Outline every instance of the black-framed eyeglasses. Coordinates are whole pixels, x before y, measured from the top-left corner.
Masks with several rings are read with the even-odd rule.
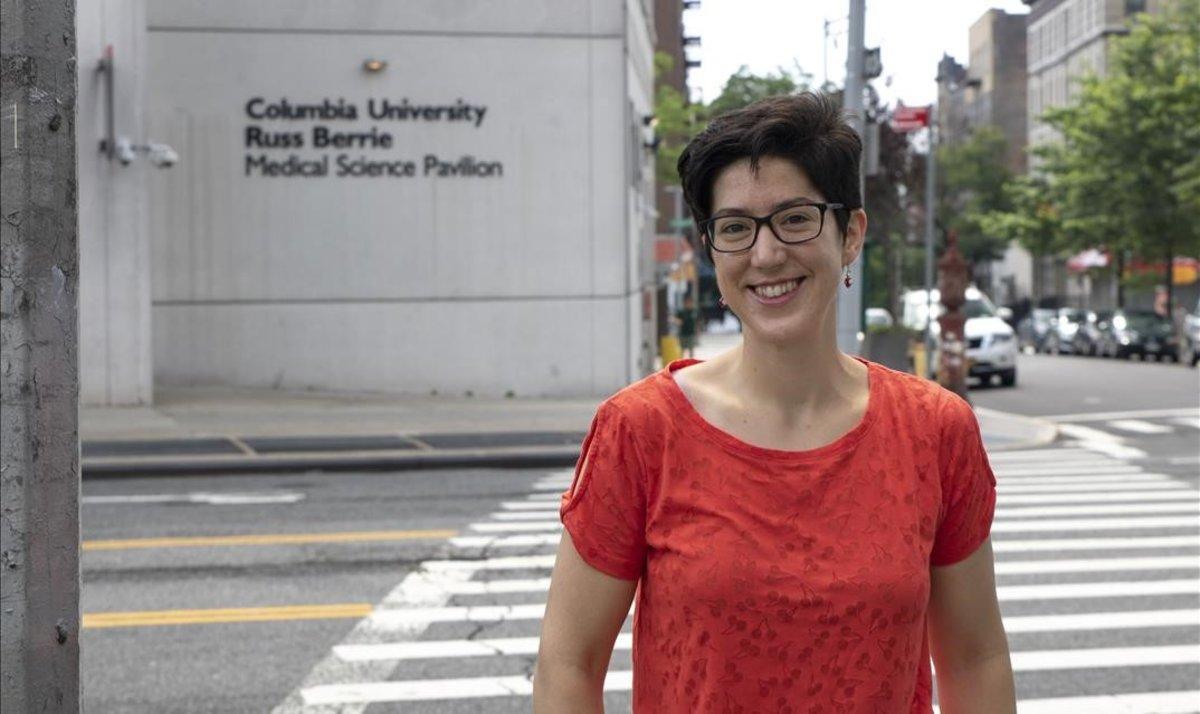
[[[760,217],[745,215],[723,215],[700,223],[700,229],[706,235],[713,250],[724,253],[736,253],[750,249],[755,243],[760,227],[765,223],[780,242],[791,245],[803,243],[816,238],[822,231],[827,209],[845,209],[845,204],[809,202],[793,204],[779,209],[766,216]]]

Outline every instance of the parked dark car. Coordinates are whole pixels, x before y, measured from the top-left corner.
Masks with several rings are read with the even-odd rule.
[[[1057,310],[1044,308],[1035,308],[1019,322],[1016,329],[1020,348],[1030,347],[1039,352],[1043,351],[1043,347],[1046,336],[1048,335],[1057,316]]]
[[[1101,311],[1087,311],[1085,320],[1080,324],[1073,337],[1071,350],[1073,354],[1094,356],[1099,354],[1098,346],[1101,333],[1106,328],[1114,313],[1111,309]]]
[[[1053,354],[1068,353],[1072,351],[1073,343],[1076,333],[1087,318],[1087,311],[1075,308],[1060,308],[1043,343],[1043,351]]]
[[[1144,359],[1153,358],[1179,360],[1178,341],[1173,325],[1170,320],[1153,312],[1147,311],[1129,311],[1119,310],[1114,312],[1106,328],[1101,332],[1097,350],[1101,355],[1122,358],[1127,358],[1136,355]]]

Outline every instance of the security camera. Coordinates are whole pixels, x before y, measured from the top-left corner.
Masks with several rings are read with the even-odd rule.
[[[119,138],[115,144],[115,156],[122,165],[130,165],[136,158],[136,153],[135,148],[130,140],[126,138]]]
[[[168,168],[176,164],[179,160],[179,156],[175,150],[169,145],[152,142],[148,142],[147,147],[150,160],[157,168]]]

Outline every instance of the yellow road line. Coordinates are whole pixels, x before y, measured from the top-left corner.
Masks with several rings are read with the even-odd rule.
[[[228,623],[330,619],[360,619],[368,615],[373,609],[369,603],[342,603],[325,605],[300,605],[238,608],[113,612],[83,614],[83,625],[85,629]]]
[[[286,545],[332,543],[346,543],[430,539],[444,539],[456,536],[458,532],[454,530],[394,530],[390,531],[366,531],[277,534],[257,534],[217,536],[168,537],[82,541],[83,551],[92,551],[163,548]]]

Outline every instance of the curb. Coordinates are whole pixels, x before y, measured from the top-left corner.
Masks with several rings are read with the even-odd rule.
[[[534,468],[575,466],[579,456],[579,447],[544,447],[540,448],[498,448],[411,452],[350,452],[247,456],[202,456],[179,458],[142,457],[138,458],[95,458],[82,461],[82,478],[89,479],[166,475],[175,476],[291,472],[316,470],[327,471],[404,471],[461,468]]]
[[[457,449],[394,450],[270,453],[254,455],[225,454],[155,456],[94,457],[83,459],[81,465],[82,479],[98,479],[161,475],[170,476],[271,473],[314,471],[401,471],[482,468],[561,468],[574,467],[579,457],[579,446],[524,446]],[[988,451],[997,452],[1037,448],[1053,442],[1058,436],[1058,427],[1048,420],[1014,414],[977,406],[975,411],[980,422],[986,421],[1013,442],[989,446]]]
[[[986,419],[990,422],[998,422],[1002,428],[995,431],[1014,431],[1023,432],[1021,436],[1014,437],[1014,442],[995,445],[988,448],[988,451],[999,452],[1021,450],[1042,447],[1054,442],[1058,436],[1058,428],[1056,424],[1045,419],[1005,412],[984,407],[973,407],[981,423]]]

